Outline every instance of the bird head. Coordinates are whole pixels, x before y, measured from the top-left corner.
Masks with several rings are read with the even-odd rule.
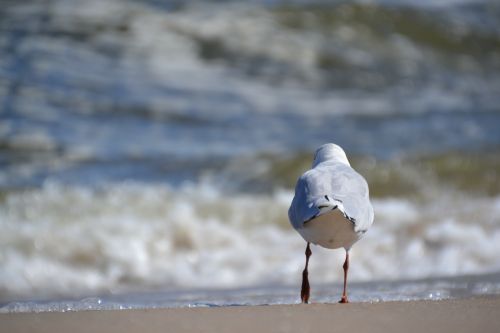
[[[332,143],[328,143],[321,146],[316,150],[312,166],[314,168],[319,164],[326,161],[334,161],[346,164],[346,165],[350,165],[345,152],[341,147]]]

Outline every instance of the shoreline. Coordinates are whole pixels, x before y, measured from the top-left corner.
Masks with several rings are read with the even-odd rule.
[[[420,332],[497,332],[500,327],[500,295],[492,295],[472,298],[428,301],[399,301],[372,303],[329,304],[315,303],[304,305],[300,304],[251,306],[235,306],[204,308],[175,308],[119,310],[91,310],[71,312],[16,313],[0,314],[0,326],[4,332],[70,332],[74,333],[87,332],[136,332],[140,331],[155,332],[214,332],[221,333],[238,331],[238,333],[253,332],[316,332],[320,331],[337,332]]]
[[[136,309],[204,307],[245,306],[299,304],[299,280],[296,285],[274,284],[222,289],[218,288],[208,289],[204,288],[178,289],[123,290],[112,293],[77,294],[70,296],[48,296],[35,298],[21,297],[0,299],[0,314],[17,313],[58,312],[65,312],[85,310],[115,310]],[[390,280],[356,281],[349,283],[349,298],[355,303],[373,303],[382,302],[460,299],[487,297],[491,295],[500,295],[500,271],[481,274],[465,275],[447,277],[443,276],[414,279]],[[314,283],[311,296],[312,303],[336,303],[340,298],[342,285],[339,281],[331,283]]]

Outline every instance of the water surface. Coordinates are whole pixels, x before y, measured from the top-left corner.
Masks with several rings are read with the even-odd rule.
[[[445,279],[441,297],[454,297],[455,278],[469,274],[480,275],[472,285],[488,285],[463,292],[468,295],[498,292],[498,275],[481,275],[500,271],[500,75],[500,7],[493,1],[391,2],[346,2],[190,1],[48,1],[5,2],[0,9],[0,263],[0,298],[6,311],[68,307],[146,306],[146,299],[159,306],[293,303],[303,263],[304,242],[289,226],[286,214],[297,177],[309,167],[314,149],[327,141],[343,145],[354,166],[369,180],[376,216],[374,227],[352,252],[353,297],[360,301],[429,298],[438,282],[416,282],[420,289],[413,295],[411,282],[389,282],[425,279]],[[343,253],[314,248],[311,272],[320,286],[341,282]],[[79,299],[76,303],[10,303],[29,300]],[[332,302],[336,297],[326,292],[319,301]],[[271,284],[277,291],[259,298]]]

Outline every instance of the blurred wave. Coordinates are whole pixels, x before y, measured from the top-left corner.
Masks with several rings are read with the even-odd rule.
[[[354,251],[353,280],[414,278],[498,271],[500,168],[500,6],[494,1],[375,1],[367,2],[281,1],[188,1],[48,0],[44,1],[3,1],[0,7],[0,228],[0,299],[61,296],[151,288],[239,287],[263,283],[296,283],[302,263],[303,242],[288,225],[286,214],[295,180],[309,166],[312,150],[326,141],[343,145],[356,168],[369,180],[376,211],[376,225]],[[318,281],[330,282],[340,277],[340,271],[317,265],[311,268]],[[314,250],[319,262],[340,262],[341,255]]]
[[[40,189],[7,194],[0,205],[2,256],[2,271],[0,275],[0,299],[5,300],[34,297],[47,297],[130,291],[139,288],[221,288],[250,286],[258,284],[297,284],[303,262],[303,240],[289,227],[286,212],[292,196],[292,191],[278,191],[271,195],[239,194],[225,195],[209,184],[189,185],[175,189],[162,186],[123,184],[94,189],[48,184]],[[442,192],[432,200],[421,202],[400,198],[375,199],[376,226],[353,250],[352,280],[394,279],[490,272],[500,269],[497,253],[500,242],[500,196],[472,198],[468,196]],[[313,247],[315,260],[310,271],[316,282],[329,282],[340,279],[343,254]]]

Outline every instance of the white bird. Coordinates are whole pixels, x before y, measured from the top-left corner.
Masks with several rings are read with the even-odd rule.
[[[344,266],[344,286],[343,293],[340,303],[348,303],[346,290],[347,286],[347,276],[349,265],[349,251],[353,244],[361,238],[373,223],[374,213],[370,202],[368,185],[365,179],[351,167],[344,150],[339,146],[331,143],[327,143],[318,148],[315,154],[311,170],[307,171],[298,179],[295,190],[295,194],[288,212],[290,222],[307,243],[306,252],[306,262],[303,277],[301,292],[302,303],[308,303],[309,299],[310,289],[308,278],[308,265],[311,254],[310,243],[331,249],[344,248],[346,252]]]

